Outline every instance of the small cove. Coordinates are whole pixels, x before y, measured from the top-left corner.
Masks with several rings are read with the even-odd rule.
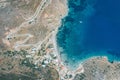
[[[69,13],[68,14],[63,20],[62,18],[62,24],[57,35],[57,41],[58,47],[63,48],[61,49],[63,50],[59,49],[61,55],[63,55],[67,58],[64,60],[68,65],[75,64],[83,60],[85,60],[92,57],[99,56],[107,56],[110,62],[111,61],[119,61],[120,59],[120,4],[119,6],[120,2],[119,0],[79,0],[68,0]]]

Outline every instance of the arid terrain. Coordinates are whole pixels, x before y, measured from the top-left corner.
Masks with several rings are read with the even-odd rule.
[[[87,60],[83,63],[84,71],[85,72],[81,74],[77,74],[75,78],[73,79],[76,80],[119,80],[120,78],[120,63],[116,62],[109,62],[106,57],[102,58],[103,57],[94,57],[96,58],[92,58]]]
[[[9,42],[4,40],[3,42],[3,40],[6,36],[8,34],[11,32],[12,32],[16,29],[14,28],[18,28],[21,23],[25,21],[25,18],[29,18],[30,16],[34,14],[34,12],[36,9],[36,8],[39,4],[41,0],[33,0],[35,1],[31,0],[0,0],[0,45],[2,50],[3,48],[3,50],[7,48],[5,47],[11,46]]]
[[[58,0],[0,0],[0,80],[14,80],[18,79],[25,80],[57,80],[60,78],[58,72],[50,62],[50,64],[45,66],[45,69],[44,66],[46,58],[46,54],[54,52],[53,51],[53,41],[52,39],[56,32],[55,32],[60,25],[61,21],[61,17],[62,19],[67,13],[67,8],[66,1]],[[51,51],[50,49],[51,47]]]
[[[63,1],[55,0],[57,1],[45,0],[2,0],[0,6],[1,4],[0,11],[0,29],[1,27],[0,36],[1,38],[0,43],[1,49],[3,49],[3,51],[6,47],[9,49],[14,49],[19,50],[24,48],[25,49],[29,49],[34,46],[38,46],[47,36],[51,34],[51,32],[57,28],[60,24],[60,20],[66,13],[66,7]],[[3,5],[5,6],[2,6]]]

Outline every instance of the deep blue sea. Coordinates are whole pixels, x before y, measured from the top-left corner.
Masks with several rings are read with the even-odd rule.
[[[73,62],[72,64],[78,61],[86,60],[87,59],[96,56],[107,56],[110,62],[111,61],[119,61],[120,59],[120,0],[68,0],[69,13],[68,14],[65,18],[62,19],[62,24],[57,35],[57,41],[58,47],[63,48],[61,49],[63,50],[59,49],[60,53],[60,55],[66,55],[67,59],[64,61],[69,64],[71,62],[68,60],[73,60]]]

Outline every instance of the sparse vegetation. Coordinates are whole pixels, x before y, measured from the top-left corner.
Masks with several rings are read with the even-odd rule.
[[[119,80],[120,78],[120,76],[117,74],[120,74],[120,68],[118,67],[120,64],[120,63],[115,62],[113,63],[109,62],[107,59],[103,58],[96,58],[98,57],[90,59],[89,59],[84,62],[83,65],[84,69],[84,73],[78,74],[75,76],[74,80],[115,80],[113,79]]]
[[[0,54],[0,57],[1,55],[3,59],[1,63],[0,61],[0,80],[20,80],[18,79],[25,80],[35,80],[39,79],[50,80],[57,80],[59,77],[58,73],[55,69],[48,66],[45,68],[44,68],[40,66],[37,67],[39,68],[35,68],[35,66],[32,62],[31,59],[24,57],[24,56],[28,54],[27,51],[23,50],[19,51],[9,51],[11,50],[3,52],[3,54]],[[15,56],[20,56],[16,58]],[[5,57],[7,58],[4,58]]]

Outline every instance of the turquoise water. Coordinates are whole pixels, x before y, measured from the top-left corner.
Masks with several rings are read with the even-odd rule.
[[[69,10],[68,16],[67,16],[63,19],[62,20],[62,24],[57,35],[57,42],[59,47],[63,49],[61,51],[59,48],[61,56],[62,55],[66,55],[67,58],[66,61],[69,65],[70,61],[69,60],[78,61],[86,60],[87,59],[96,56],[107,56],[110,62],[111,61],[117,60],[116,61],[120,60],[120,0],[68,0],[68,4]]]

